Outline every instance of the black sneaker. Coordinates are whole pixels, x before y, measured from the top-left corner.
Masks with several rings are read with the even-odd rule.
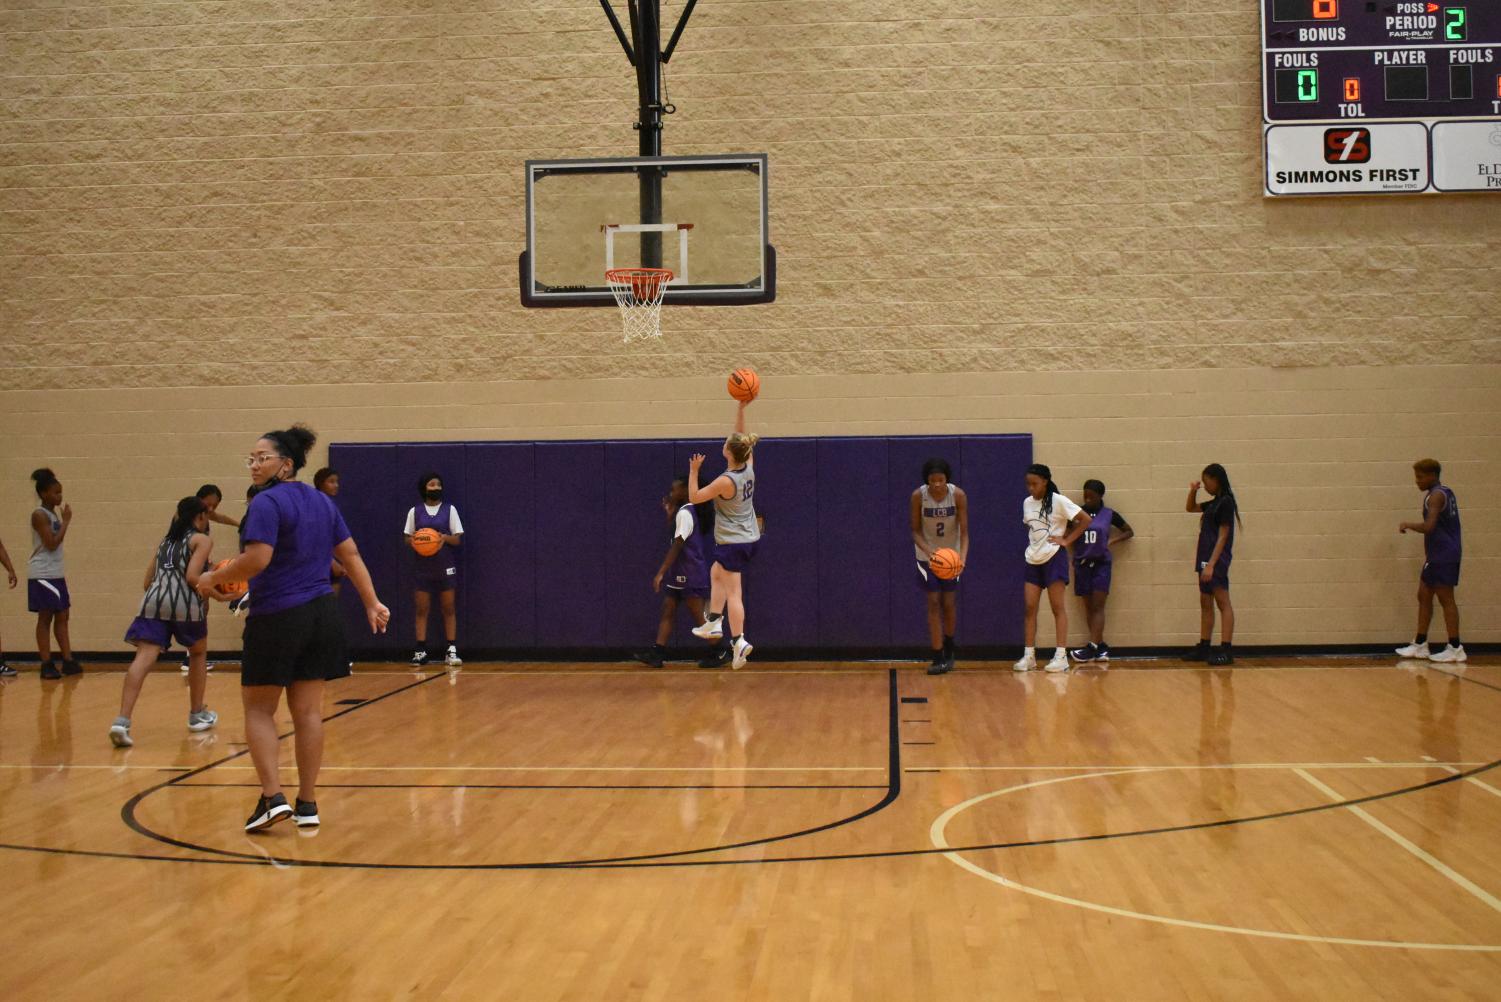
[[[299,828],[305,828],[318,827],[320,823],[316,802],[303,800],[299,798],[296,801],[296,806],[292,816],[295,824]]]
[[[1080,663],[1091,662],[1095,660],[1097,655],[1097,646],[1092,642],[1084,647],[1075,649],[1071,649],[1068,653],[1073,660]]]
[[[934,657],[927,670],[927,675],[940,675],[946,673],[951,669],[952,665],[944,655],[941,653]]]
[[[632,653],[633,659],[651,668],[660,669],[664,667],[665,661],[659,652],[654,648],[643,651]]]
[[[0,678],[16,677],[17,671],[6,663],[0,660]]]
[[[40,672],[40,677],[45,680],[56,680],[61,678],[62,674],[59,670],[55,661],[49,660],[42,664]]]
[[[1221,648],[1209,655],[1206,662],[1211,666],[1226,666],[1234,664],[1234,659],[1230,650]]]
[[[293,812],[283,793],[278,793],[269,798],[263,796],[259,798],[256,808],[245,824],[246,833],[261,831],[291,816]]]
[[[1210,654],[1210,649],[1208,643],[1201,643],[1190,649],[1182,656],[1182,660],[1189,661],[1208,661]]]
[[[70,676],[75,675],[81,675],[84,671],[83,666],[75,659],[67,659],[63,661],[62,674]]]
[[[429,660],[429,655],[426,649],[417,649],[414,653],[409,663],[415,667],[426,665]]]
[[[1096,662],[1108,662],[1110,658],[1110,650],[1108,644],[1102,644],[1096,648],[1095,658]]]
[[[716,647],[697,662],[699,667],[709,669],[721,668],[730,663],[733,657],[733,650],[728,647]]]

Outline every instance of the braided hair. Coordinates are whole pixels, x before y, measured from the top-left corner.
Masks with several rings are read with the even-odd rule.
[[[1046,481],[1045,495],[1041,503],[1041,515],[1045,520],[1051,517],[1053,497],[1058,494],[1059,490],[1052,479],[1050,469],[1046,465],[1035,463],[1027,467],[1026,474],[1036,476]]]

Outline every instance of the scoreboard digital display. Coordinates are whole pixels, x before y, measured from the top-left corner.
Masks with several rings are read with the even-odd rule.
[[[1267,138],[1268,194],[1316,194],[1315,190],[1282,191],[1274,181],[1274,155],[1312,156],[1324,146],[1315,140],[1318,124],[1371,125],[1363,131],[1376,150],[1386,148],[1385,136],[1400,136],[1391,147],[1413,157],[1413,131],[1387,131],[1386,124],[1420,124],[1430,138],[1422,173],[1425,187],[1415,190],[1408,174],[1419,165],[1404,163],[1391,168],[1403,174],[1403,184],[1360,188],[1364,191],[1435,190],[1426,179],[1442,165],[1449,183],[1464,175],[1466,161],[1476,158],[1473,190],[1501,190],[1501,170],[1493,160],[1501,161],[1501,0],[1416,0],[1262,0],[1263,126]],[[1433,130],[1437,122],[1496,124],[1495,136],[1472,128]],[[1293,175],[1319,174],[1319,166],[1290,167]],[[1303,135],[1282,127],[1273,138],[1273,126],[1309,126]]]

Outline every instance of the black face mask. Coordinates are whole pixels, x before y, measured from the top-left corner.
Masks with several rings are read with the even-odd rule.
[[[437,503],[441,502],[443,495],[443,491],[440,489],[436,490],[428,490],[424,492],[424,496],[425,500],[431,503]]]

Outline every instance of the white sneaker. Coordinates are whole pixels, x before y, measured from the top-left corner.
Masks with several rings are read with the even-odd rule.
[[[109,736],[113,745],[118,748],[127,748],[133,746],[133,741],[129,732],[129,725],[116,723],[112,725],[109,731]]]
[[[1429,648],[1426,643],[1421,644],[1414,642],[1403,647],[1395,649],[1395,652],[1398,657],[1406,659],[1427,659],[1431,657]]]
[[[190,665],[188,661],[184,660],[181,666],[181,673],[185,675],[189,673],[190,669]],[[207,663],[205,667],[205,672],[211,672],[215,666],[213,663]]]
[[[1021,672],[1031,671],[1037,667],[1034,651],[1031,649],[1027,649],[1022,658],[1015,662],[1012,667],[1014,671]]]
[[[448,667],[458,667],[462,665],[462,660],[459,656],[455,645],[449,645],[446,655],[445,662]]]
[[[708,620],[691,630],[693,635],[702,639],[719,639],[723,637],[723,617]]]
[[[753,650],[753,645],[742,635],[735,643],[733,647],[733,657],[731,665],[732,669],[738,669],[744,666]]]
[[[1044,670],[1049,673],[1057,673],[1069,671],[1070,664],[1066,650],[1063,648],[1056,648],[1055,653],[1051,660],[1045,665]]]
[[[1457,647],[1447,644],[1443,650],[1430,655],[1429,660],[1434,662],[1451,663],[1463,663],[1467,661],[1467,654],[1462,646]]]
[[[212,728],[216,725],[218,718],[217,712],[206,708],[201,711],[190,712],[187,726],[189,731],[195,733],[204,731]]]

